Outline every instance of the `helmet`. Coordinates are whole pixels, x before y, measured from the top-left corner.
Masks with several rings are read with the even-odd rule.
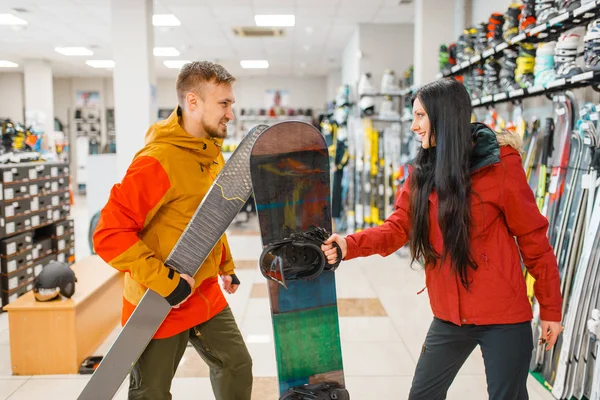
[[[375,112],[375,107],[374,100],[373,98],[369,96],[365,96],[359,101],[359,105],[361,112],[362,115],[373,115]]]
[[[68,298],[72,297],[75,291],[75,284],[77,280],[73,271],[66,263],[55,261],[51,261],[43,268],[39,275],[35,278],[33,292],[37,301],[47,301],[55,299],[60,295]]]

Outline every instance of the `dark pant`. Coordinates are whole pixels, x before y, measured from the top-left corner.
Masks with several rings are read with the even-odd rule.
[[[189,341],[210,368],[210,378],[214,394],[217,400],[250,400],[251,396],[253,379],[251,358],[229,306],[227,306],[223,311],[208,321],[178,335],[163,339],[155,339],[151,341],[134,367],[130,375],[129,400],[171,400],[170,388],[172,380]]]
[[[476,326],[472,325],[459,326],[434,318],[429,330],[418,362],[409,397],[410,400],[445,400],[447,392],[458,371],[477,345],[481,347],[484,361],[489,395],[490,400],[528,400],[527,386],[528,370],[533,348],[532,328],[530,322],[515,324]]]

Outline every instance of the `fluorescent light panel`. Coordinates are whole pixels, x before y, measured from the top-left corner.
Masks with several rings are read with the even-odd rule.
[[[245,69],[264,69],[269,68],[269,64],[267,60],[241,60],[240,63],[241,67]]]
[[[291,27],[295,26],[295,15],[255,15],[255,22],[257,26],[266,27]]]
[[[181,68],[186,64],[192,62],[188,60],[165,60],[163,63],[166,67],[175,69],[179,69]]]
[[[86,56],[93,55],[92,51],[86,48],[82,47],[57,47],[56,46],[55,51],[61,54],[68,56]]]
[[[27,21],[17,17],[12,14],[0,14],[0,25],[27,25]]]
[[[153,51],[154,56],[167,57],[175,56],[179,56],[181,54],[180,53],[176,48],[172,47],[155,47]]]
[[[0,60],[0,68],[17,68],[19,65],[16,63],[6,60]]]
[[[116,63],[112,60],[87,60],[86,63],[89,66],[95,68],[114,68]]]
[[[156,14],[154,15],[153,16],[153,25],[156,26],[180,26],[181,24],[177,17],[176,17],[172,14]]]

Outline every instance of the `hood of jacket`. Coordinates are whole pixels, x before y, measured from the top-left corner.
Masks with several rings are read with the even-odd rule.
[[[178,106],[168,118],[151,125],[146,134],[145,139],[146,146],[159,145],[170,145],[195,155],[199,163],[206,165],[211,163],[217,159],[221,152],[221,147],[224,139],[213,139],[197,138],[186,132],[180,124],[181,110]]]
[[[485,167],[496,163],[500,161],[500,147],[495,133],[488,127],[484,123],[476,122],[472,124],[472,135],[474,144],[471,156],[470,172],[472,173]]]

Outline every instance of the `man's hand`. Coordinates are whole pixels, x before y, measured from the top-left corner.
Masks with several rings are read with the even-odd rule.
[[[185,280],[190,286],[191,290],[190,295],[189,295],[182,301],[178,304],[172,307],[175,308],[179,308],[182,304],[186,302],[193,293],[194,292],[195,280],[190,276],[186,274],[182,274],[181,273],[180,278]]]
[[[232,294],[236,292],[239,286],[240,282],[238,278],[237,278],[234,273],[233,275],[222,275],[221,277],[223,281],[223,288],[227,293]]]
[[[560,322],[548,321],[541,321],[541,327],[542,333],[541,338],[541,342],[546,344],[545,350],[547,351],[551,349],[555,344],[557,340],[558,336],[563,330],[561,326]]]

